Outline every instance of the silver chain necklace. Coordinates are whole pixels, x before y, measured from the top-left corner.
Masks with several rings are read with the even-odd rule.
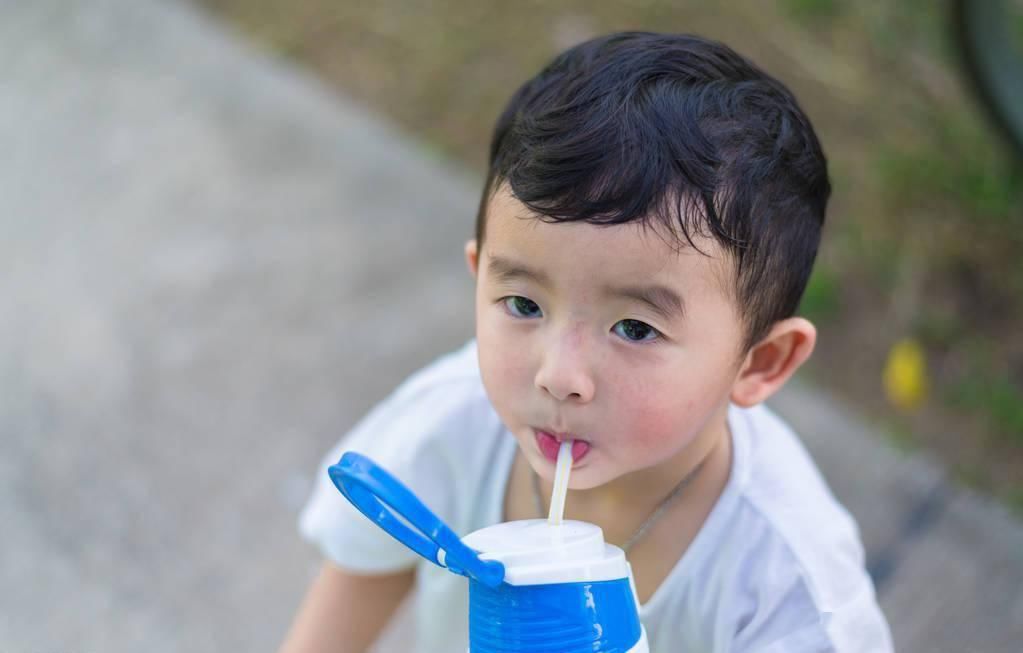
[[[626,554],[648,531],[652,526],[663,514],[669,506],[682,492],[703,466],[706,457],[692,470],[684,477],[677,484],[669,493],[655,508],[621,548]],[[530,467],[536,508],[541,517],[547,514],[544,504],[538,474]]]

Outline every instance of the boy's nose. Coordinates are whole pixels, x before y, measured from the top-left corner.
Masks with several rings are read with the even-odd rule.
[[[573,400],[582,403],[592,401],[595,391],[595,384],[586,363],[586,355],[579,343],[568,343],[561,341],[548,347],[542,356],[541,364],[535,377],[535,385],[559,401]]]

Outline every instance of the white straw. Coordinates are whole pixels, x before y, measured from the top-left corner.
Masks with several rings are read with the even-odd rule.
[[[556,526],[562,524],[565,503],[573,460],[572,455],[572,440],[565,440],[560,444],[556,465],[556,470],[551,499],[548,523]]]

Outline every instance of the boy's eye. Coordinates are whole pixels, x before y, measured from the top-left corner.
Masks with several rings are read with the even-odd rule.
[[[502,300],[507,310],[515,317],[526,318],[540,317],[542,313],[539,306],[533,301],[521,296],[506,297]]]
[[[629,319],[625,319],[620,321],[614,325],[613,331],[620,336],[629,341],[638,342],[656,339],[660,335],[658,331],[649,325],[637,320]]]

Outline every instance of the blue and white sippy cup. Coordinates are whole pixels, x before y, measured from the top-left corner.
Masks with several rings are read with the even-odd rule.
[[[621,548],[605,543],[601,528],[591,523],[567,520],[556,527],[541,519],[506,522],[478,530],[461,539],[406,487],[366,456],[350,451],[328,470],[331,480],[349,501],[388,533],[431,562],[469,579],[469,653],[648,653],[646,634],[639,620],[638,603],[630,567]]]

